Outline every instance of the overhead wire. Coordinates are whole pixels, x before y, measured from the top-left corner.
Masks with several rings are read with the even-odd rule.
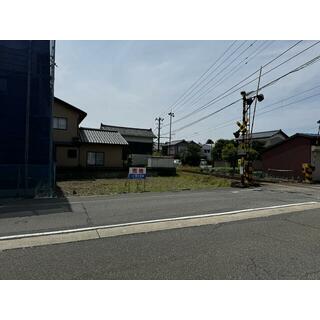
[[[261,112],[257,112],[256,117],[276,110],[280,109],[308,100],[317,96],[320,96],[320,92],[315,94],[299,99],[283,105],[281,105],[270,110],[268,110]],[[294,97],[310,91],[320,87],[320,85],[317,86],[312,88],[301,92],[300,93],[290,97],[278,101],[267,106],[264,106],[263,109],[269,108],[269,107],[283,102],[284,101],[292,99]],[[238,118],[234,118],[234,119],[228,121],[223,123],[223,124],[218,126],[212,129],[217,129],[227,127],[233,125],[234,123]],[[195,136],[193,135],[188,135],[188,138]],[[201,134],[198,131],[196,135]]]
[[[319,61],[320,59],[320,54],[312,59],[293,69],[281,76],[271,81],[265,85],[261,87],[260,87],[259,91],[272,85],[273,85],[282,79],[291,74],[299,71]],[[238,102],[242,100],[242,98],[240,98],[213,112],[196,120],[173,131],[174,133],[182,130],[208,118],[224,110]],[[252,93],[256,91],[254,91],[249,92]]]
[[[318,88],[320,88],[320,84],[305,90],[293,95],[291,95],[288,97],[277,101],[270,104],[266,106],[262,106],[259,110],[263,109],[270,108],[270,107],[294,98]],[[238,117],[235,117],[235,118],[228,120],[224,122],[213,128],[211,127],[207,128],[203,130],[199,130],[201,131],[196,133],[198,134],[201,133],[205,131],[211,131],[211,130],[223,128],[231,125],[234,124],[235,121],[238,120]]]
[[[214,63],[209,66],[204,73],[202,73],[200,77],[194,82],[193,83],[182,95],[178,97],[174,103],[170,106],[168,110],[170,111],[188,91],[192,89],[197,83],[199,81],[215,66],[220,60],[232,47],[236,42],[236,40],[234,40],[220,56],[216,59]],[[161,115],[165,114],[166,112],[165,110]]]
[[[239,88],[251,83],[257,79],[257,78],[243,85],[229,93],[228,92],[236,87],[240,84],[252,77],[252,76],[258,72],[259,72],[260,68],[259,68],[248,76],[243,79],[221,94],[212,99],[204,105],[193,111],[194,112],[198,110],[198,109],[205,108],[209,105],[212,105],[214,101],[218,102],[234,93],[235,92],[239,90]],[[302,42],[302,40],[299,40],[294,44],[271,60],[267,63],[262,66],[264,68],[272,63],[291,50]],[[173,122],[173,124],[177,122],[181,121],[193,114],[194,113],[192,113],[180,118]],[[164,125],[164,127],[168,126],[169,125]],[[220,99],[217,101],[215,100]],[[221,98],[221,99],[218,98],[222,97]]]
[[[200,88],[194,93],[185,101],[183,101],[184,104],[180,104],[180,106],[174,111],[176,112],[184,106],[185,103],[189,102],[189,101],[199,93],[206,87],[214,80],[215,80],[217,76],[227,69],[242,55],[254,45],[257,41],[253,41],[252,43],[239,53],[236,57],[217,73],[216,73],[214,77],[210,79]],[[244,44],[243,42],[242,46]],[[181,101],[180,103],[182,103]]]
[[[181,107],[181,103],[184,102],[184,99],[187,99],[191,93],[195,90],[205,81],[214,73],[230,58],[248,41],[243,41],[245,42],[239,43],[241,44],[225,58],[215,69],[209,72],[205,78],[204,78],[190,91],[183,98],[176,106],[178,107],[175,109],[173,109],[176,113],[179,107]],[[177,106],[179,103],[180,105],[180,106]]]
[[[208,88],[199,96],[191,102],[193,106],[202,99],[214,89],[215,89],[221,84],[227,80],[236,73],[250,61],[254,59],[260,53],[265,50],[271,45],[273,41],[269,41],[271,42],[266,44],[268,45],[266,47],[264,42],[255,52],[257,52],[255,55],[253,52],[253,54],[247,57],[241,61],[230,70],[221,78],[217,81],[215,82]],[[258,50],[261,48],[263,50]],[[249,60],[246,62],[244,61]],[[251,58],[250,59],[250,60],[247,59]]]
[[[218,102],[236,92],[243,87],[252,83],[258,79],[258,77],[255,78],[250,81],[238,87],[229,93],[227,92],[234,88],[239,84],[241,83],[245,80],[240,81],[239,83],[213,99],[208,102],[202,106],[196,109],[190,113],[185,116],[174,121],[173,124],[181,121],[197,113],[206,109],[212,105]],[[320,44],[320,41],[318,41],[287,59],[271,69],[268,70],[262,74],[262,77],[280,67],[286,63],[287,63],[298,56],[302,54],[316,45]],[[261,67],[264,68],[268,65],[270,64],[270,62],[266,64]],[[248,93],[249,94],[253,93],[255,91]],[[255,71],[251,76],[256,73]],[[258,72],[261,69],[259,68]],[[246,79],[249,77],[245,78]]]

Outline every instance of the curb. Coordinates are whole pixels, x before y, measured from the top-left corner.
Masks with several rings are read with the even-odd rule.
[[[209,225],[235,221],[266,217],[276,215],[315,209],[320,208],[320,202],[306,202],[304,203],[295,203],[277,206],[248,209],[200,215],[144,221],[102,226],[89,227],[76,229],[62,230],[38,233],[0,237],[0,251],[22,248],[74,242],[126,235],[176,229],[199,226]]]

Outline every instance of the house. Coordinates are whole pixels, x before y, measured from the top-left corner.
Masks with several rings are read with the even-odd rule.
[[[252,135],[252,141],[258,141],[263,143],[266,148],[276,144],[289,138],[288,137],[281,129],[277,130],[259,132],[254,132]],[[240,141],[241,141],[242,137],[240,137],[235,140]],[[250,139],[250,134],[248,138]]]
[[[84,111],[58,98],[55,98],[53,109],[53,131],[54,153],[57,168],[74,168],[78,167],[83,168],[119,168],[124,166],[123,156],[124,150],[128,143],[120,133],[116,131],[103,130],[99,129],[80,127],[80,124],[87,115]]]
[[[184,152],[189,148],[187,147],[191,144],[199,145],[193,141],[188,141],[184,139],[180,139],[182,140],[179,140],[171,141],[170,145],[169,142],[165,143],[166,144],[162,146],[162,150],[163,154],[170,156],[176,157],[181,156],[179,155]]]
[[[272,175],[296,177],[297,178],[303,178],[302,169],[302,163],[310,163],[315,166],[315,170],[313,176],[315,180],[320,180],[320,148],[318,144],[319,139],[317,134],[310,134],[298,133],[268,148],[263,152],[262,157],[263,170]]]
[[[201,146],[200,144],[201,150],[201,158],[206,159],[208,161],[212,161],[212,152],[213,144],[202,144]]]
[[[153,151],[153,141],[156,137],[152,131],[152,129],[147,129],[127,127],[108,125],[101,123],[100,129],[110,131],[115,131],[120,133],[125,139],[128,143],[128,151],[127,149],[128,154],[152,155]]]

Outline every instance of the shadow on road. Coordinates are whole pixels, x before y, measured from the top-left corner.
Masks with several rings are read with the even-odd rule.
[[[38,215],[44,215],[68,212],[72,212],[72,208],[69,202],[68,198],[64,197],[63,192],[57,187],[57,198],[49,198],[27,199],[9,199],[0,201],[0,219],[3,218],[20,217]]]

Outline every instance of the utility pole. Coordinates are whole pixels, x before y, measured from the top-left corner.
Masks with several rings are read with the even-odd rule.
[[[240,127],[242,136],[242,149],[243,149],[241,157],[241,167],[242,169],[240,173],[241,175],[241,184],[244,186],[246,183],[245,178],[246,174],[245,165],[246,167],[247,150],[246,139],[248,122],[247,124],[247,104],[246,93],[247,92],[243,91],[241,93],[243,101],[242,120],[242,127]]]
[[[160,137],[161,123],[164,119],[165,118],[161,118],[160,116],[154,120],[157,121],[158,136],[157,141],[157,151],[160,152]]]
[[[241,156],[240,161],[240,166],[241,184],[243,187],[252,184],[252,164],[249,158],[250,147],[252,143],[253,124],[254,118],[252,122],[251,131],[250,128],[250,108],[253,102],[256,101],[260,102],[264,100],[264,96],[262,94],[258,94],[259,91],[260,77],[259,78],[258,88],[255,96],[250,97],[245,91],[240,92],[243,100],[242,107],[242,124],[238,120],[237,124],[239,128],[234,134],[235,138],[239,139],[241,133],[241,142],[240,147],[238,150],[238,155]],[[255,109],[254,111],[253,118],[255,114]],[[254,108],[256,108],[256,104]],[[260,74],[261,77],[261,71]]]
[[[168,155],[170,155],[171,138],[172,134],[171,132],[172,126],[172,119],[175,115],[172,111],[169,113],[167,114],[170,116],[170,120],[169,135],[169,144],[168,151]]]

